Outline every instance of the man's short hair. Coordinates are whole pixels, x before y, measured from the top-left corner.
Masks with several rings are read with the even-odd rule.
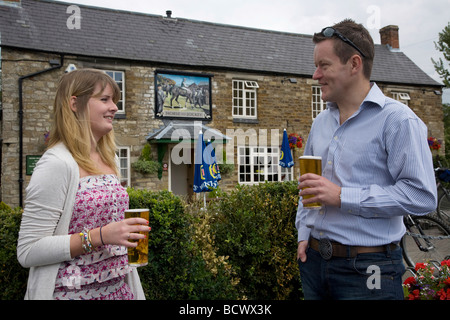
[[[337,36],[333,36],[334,42],[334,49],[336,54],[340,59],[342,63],[346,63],[350,57],[356,54],[360,55],[362,59],[364,76],[368,79],[370,79],[374,57],[374,42],[369,32],[362,24],[358,24],[354,21],[350,19],[346,19],[332,26],[332,27],[350,40],[364,53],[365,57],[362,57],[360,53],[354,48],[338,38]],[[320,32],[313,35],[313,42],[316,43],[329,39]]]

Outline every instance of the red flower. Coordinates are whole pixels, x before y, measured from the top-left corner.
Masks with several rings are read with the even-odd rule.
[[[442,282],[444,285],[445,285],[450,287],[450,277],[449,277]]]
[[[450,267],[450,259],[448,260],[444,260],[441,262],[441,266],[448,265],[446,266]]]
[[[419,293],[420,295],[420,291],[417,288],[416,290],[412,290],[414,291],[410,294],[409,295],[409,300],[420,300]]]
[[[403,283],[403,284],[408,285],[415,285],[416,283],[416,279],[413,277],[408,277]]]
[[[291,149],[296,148],[302,148],[302,142],[303,140],[301,136],[295,133],[290,133],[288,137],[289,145]]]
[[[416,263],[415,270],[417,271],[421,269],[426,269],[427,265],[426,263]]]
[[[441,289],[441,290],[437,292],[437,296],[438,296],[440,300],[450,300],[450,289],[446,289],[448,290],[446,292],[445,289]]]
[[[430,148],[430,150],[439,150],[441,147],[441,141],[433,137],[429,137],[428,139],[428,143]]]
[[[405,299],[414,300],[450,300],[450,259],[441,262],[441,266],[437,266],[433,263],[426,262],[424,263],[416,263],[415,270],[415,276],[407,278],[403,283],[403,288],[405,295]]]
[[[47,145],[50,139],[50,132],[48,131],[44,133],[44,143]]]

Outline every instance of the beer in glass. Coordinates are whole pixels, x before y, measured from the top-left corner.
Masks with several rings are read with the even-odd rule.
[[[313,173],[319,175],[321,175],[322,169],[321,161],[321,157],[319,156],[301,156],[299,159],[300,171],[300,175],[302,175],[308,173]],[[304,204],[303,206],[306,208],[314,208],[321,207],[321,204],[317,202],[313,202],[315,203]],[[313,197],[315,195],[304,195],[303,198],[306,199]]]
[[[129,265],[135,267],[144,266],[148,264],[148,232],[141,232],[139,233],[147,235],[144,239],[130,240],[128,241],[133,242],[138,242],[137,247],[128,247],[128,261]],[[125,211],[125,218],[135,218],[135,217],[144,219],[149,220],[149,209],[129,209]]]

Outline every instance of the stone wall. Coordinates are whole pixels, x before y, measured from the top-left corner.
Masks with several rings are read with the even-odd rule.
[[[44,54],[37,54],[27,51],[12,51],[2,47],[2,112],[1,131],[2,143],[1,150],[2,154],[1,173],[1,200],[12,206],[19,206],[19,94],[18,83],[19,77],[50,68],[48,61],[52,59],[59,59],[58,55]],[[23,148],[23,167],[24,189],[28,183],[29,178],[25,173],[25,161],[27,155],[41,155],[45,148],[44,135],[49,129],[52,106],[51,96],[55,89],[58,77],[54,71],[23,80]]]
[[[53,99],[58,81],[68,64],[73,63],[78,68],[90,67],[111,70],[124,71],[126,79],[125,118],[115,120],[114,124],[118,145],[131,147],[131,163],[137,160],[146,141],[147,134],[164,125],[162,121],[154,119],[154,72],[157,68],[176,70],[177,68],[153,65],[146,63],[72,56],[64,56],[64,67],[25,80],[23,88],[24,121],[23,142],[23,188],[27,186],[30,176],[25,174],[25,156],[30,155],[41,155],[45,149],[45,133],[50,130]],[[295,77],[297,83],[291,83],[285,76],[198,69],[181,69],[177,70],[191,72],[205,72],[213,75],[212,86],[213,120],[205,124],[226,134],[228,130],[266,129],[269,137],[268,144],[270,144],[270,129],[280,130],[279,140],[276,144],[281,145],[281,133],[285,127],[289,133],[294,132],[299,134],[306,140],[312,122],[311,111],[311,85],[316,83],[310,78]],[[1,181],[1,200],[12,206],[19,205],[19,125],[18,114],[19,108],[18,77],[51,67],[48,62],[51,59],[60,60],[60,55],[2,48],[2,101],[3,111],[1,125],[2,146]],[[427,124],[431,135],[443,140],[444,134],[441,96],[436,95],[433,87],[415,87],[378,84],[387,95],[392,91],[407,91],[411,96],[410,106]],[[232,114],[232,79],[255,80],[260,85],[257,93],[258,117],[256,121],[245,122],[233,119]],[[167,189],[169,184],[168,172],[164,171],[161,180],[155,175],[143,175],[132,170],[131,179],[133,187],[155,190]],[[237,173],[223,179],[220,184],[223,189],[232,188],[237,182]],[[152,144],[153,157],[157,160],[157,146]],[[163,162],[169,163],[169,152],[166,152]],[[298,157],[303,150],[297,151],[293,156]],[[297,164],[294,173],[298,174]],[[235,150],[235,163],[237,163]]]

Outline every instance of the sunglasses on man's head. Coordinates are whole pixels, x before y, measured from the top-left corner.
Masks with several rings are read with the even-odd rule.
[[[335,35],[339,38],[344,42],[348,44],[358,51],[364,58],[366,57],[362,51],[350,40],[332,27],[327,27],[323,29],[322,28],[321,34],[326,37],[329,38],[333,37]]]

